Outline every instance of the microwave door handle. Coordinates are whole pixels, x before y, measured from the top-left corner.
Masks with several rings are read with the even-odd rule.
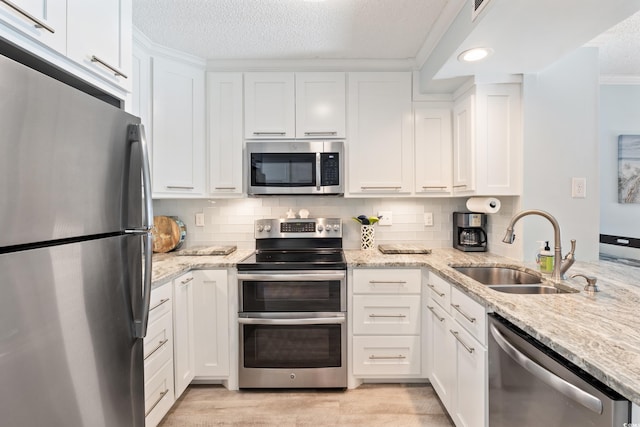
[[[241,324],[264,325],[306,325],[329,324],[344,324],[346,321],[345,317],[342,316],[338,317],[332,317],[310,318],[277,319],[257,318],[244,318],[242,317],[238,318],[238,323]]]
[[[321,153],[317,152],[316,155],[316,188],[319,193],[321,190]]]
[[[603,409],[603,405],[601,400],[573,384],[572,384],[538,364],[521,352],[501,334],[495,325],[491,324],[489,329],[491,334],[500,348],[518,364],[540,380],[557,391],[587,408],[595,413],[602,414]]]

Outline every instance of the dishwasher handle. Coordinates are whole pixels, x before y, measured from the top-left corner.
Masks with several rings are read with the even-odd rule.
[[[513,359],[516,363],[546,384],[571,399],[582,405],[595,413],[602,414],[603,410],[603,404],[600,399],[574,385],[538,364],[521,352],[503,336],[494,324],[490,324],[490,332],[496,342],[503,351]]]

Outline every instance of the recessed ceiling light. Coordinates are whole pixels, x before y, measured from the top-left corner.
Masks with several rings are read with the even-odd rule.
[[[474,48],[464,51],[458,55],[458,60],[462,62],[474,62],[479,61],[485,58],[491,54],[493,50],[489,48],[477,47],[479,48]]]

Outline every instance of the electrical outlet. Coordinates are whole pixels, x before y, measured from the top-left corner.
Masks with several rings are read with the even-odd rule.
[[[203,227],[205,224],[205,217],[204,213],[196,213],[195,216],[195,225],[201,227]]]
[[[586,178],[582,177],[572,177],[572,198],[586,198]]]
[[[427,226],[433,226],[433,213],[431,212],[425,212],[424,215],[424,225]]]
[[[393,224],[392,215],[392,211],[379,211],[377,216],[381,217],[379,221],[379,225],[382,226],[390,226]]]

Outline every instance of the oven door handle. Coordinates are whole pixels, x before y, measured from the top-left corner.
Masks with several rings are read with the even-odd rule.
[[[347,319],[343,316],[339,317],[331,317],[309,318],[276,319],[258,318],[238,318],[238,323],[241,324],[264,325],[304,325],[327,324],[344,324]]]
[[[274,274],[270,273],[266,274],[238,274],[237,276],[238,280],[269,281],[315,281],[338,280],[346,279],[344,271],[339,273],[314,273],[292,274]]]

